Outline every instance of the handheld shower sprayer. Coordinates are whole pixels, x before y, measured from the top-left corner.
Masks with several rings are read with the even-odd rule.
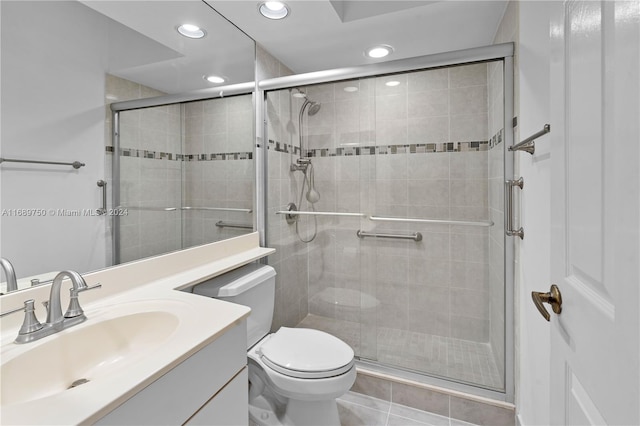
[[[315,185],[314,172],[313,166],[310,162],[306,173],[306,177],[308,181],[308,188],[307,192],[305,196],[308,202],[314,204],[320,200],[320,196],[319,192],[315,189]]]
[[[290,172],[302,171],[303,176],[298,205],[301,209],[303,194],[310,205],[311,210],[315,211],[315,204],[319,201],[321,197],[315,186],[315,181],[314,170],[311,158],[307,156],[304,145],[303,128],[303,121],[305,110],[307,110],[307,115],[310,116],[316,115],[321,109],[321,104],[317,102],[310,100],[305,92],[296,88],[295,93],[291,93],[292,97],[304,99],[299,111],[298,120],[299,150],[299,156],[295,161],[290,163]],[[303,238],[300,233],[298,216],[294,221],[297,235],[302,242],[308,243],[314,240],[317,234],[317,219],[314,215],[313,220],[313,234],[307,239]],[[305,184],[308,188],[305,194]]]

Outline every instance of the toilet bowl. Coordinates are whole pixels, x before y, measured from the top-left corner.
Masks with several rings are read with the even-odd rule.
[[[263,388],[250,390],[250,417],[257,425],[340,425],[338,414],[336,399],[348,391],[356,380],[353,350],[342,341],[327,333],[311,329],[282,327],[275,333],[266,336],[248,351],[250,386]],[[265,403],[269,405],[270,410],[277,419],[270,417],[272,413],[264,414]]]
[[[338,338],[322,331],[311,329],[282,327],[274,333],[268,334],[271,325],[275,300],[275,270],[267,265],[251,264],[195,286],[192,292],[249,306],[252,310],[247,322],[248,332],[249,410],[251,422],[260,426],[282,425],[287,426],[309,426],[313,425],[340,426],[336,399],[350,390],[357,377],[353,349]]]

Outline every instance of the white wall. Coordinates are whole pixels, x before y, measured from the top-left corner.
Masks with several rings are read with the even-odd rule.
[[[525,233],[525,239],[517,242],[516,286],[520,287],[516,297],[517,331],[519,338],[519,350],[517,354],[519,368],[516,385],[516,404],[519,421],[524,425],[549,425],[550,347],[549,339],[550,325],[539,313],[531,300],[531,291],[548,291],[550,284],[550,138],[546,136],[537,140],[535,144],[535,156],[522,152],[515,153],[516,168],[524,179],[524,188],[521,193],[520,216]],[[541,130],[546,123],[550,123],[549,74],[549,2],[525,1],[519,3],[519,43],[518,47],[519,97],[518,132],[521,140]]]
[[[2,105],[1,157],[71,162],[77,160],[87,164],[78,171],[69,166],[24,165],[4,163],[0,166],[2,207],[6,214],[1,217],[1,254],[13,263],[18,277],[52,270],[75,269],[84,272],[105,266],[105,217],[59,217],[48,213],[49,209],[95,209],[101,206],[101,192],[95,183],[104,177],[104,82],[108,51],[108,26],[103,17],[77,2],[2,2],[2,61],[1,65]],[[46,217],[17,217],[8,215],[9,209],[45,209]]]

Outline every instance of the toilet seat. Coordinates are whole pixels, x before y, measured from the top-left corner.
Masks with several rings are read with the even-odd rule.
[[[259,347],[256,352],[264,364],[275,371],[287,376],[305,379],[316,379],[333,377],[346,373],[354,366],[354,353],[351,347],[339,339],[327,333],[313,329],[281,327],[277,332],[272,334]]]

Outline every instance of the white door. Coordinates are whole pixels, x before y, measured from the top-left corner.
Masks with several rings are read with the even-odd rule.
[[[640,140],[639,123],[640,1],[576,1],[554,2],[551,25],[552,49],[551,70],[552,204],[551,277],[560,289],[563,301],[561,314],[551,314],[551,419],[553,424],[640,424],[640,323],[639,319],[640,303],[640,242],[639,233],[640,211]]]

